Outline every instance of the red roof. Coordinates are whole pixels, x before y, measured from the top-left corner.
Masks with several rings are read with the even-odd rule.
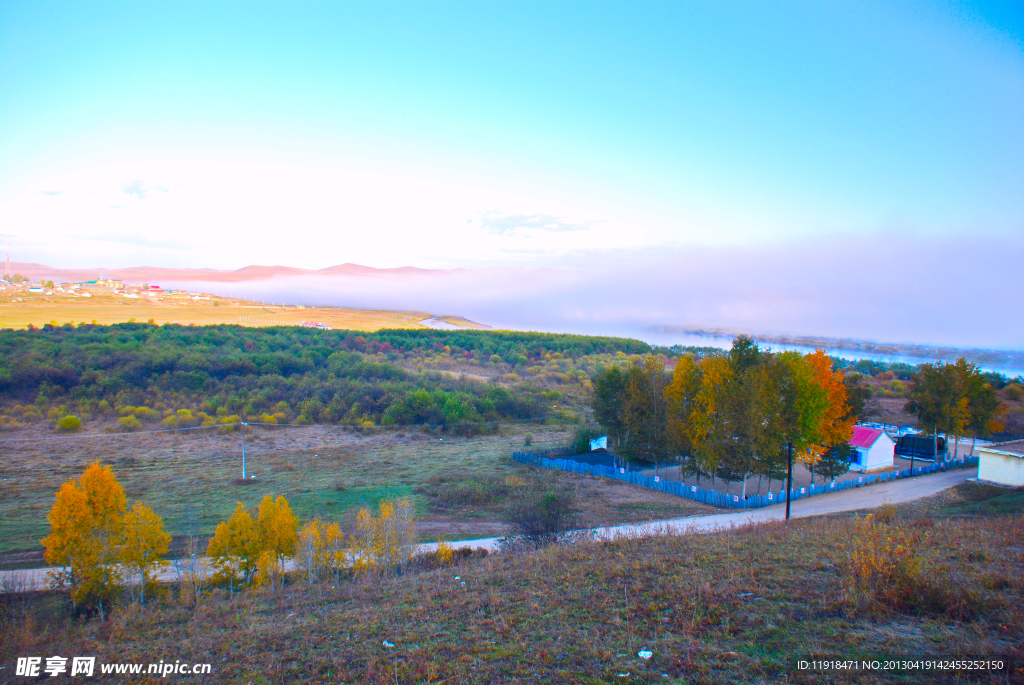
[[[869,449],[884,432],[880,429],[873,429],[855,425],[853,428],[853,437],[848,441],[851,446],[862,448]]]

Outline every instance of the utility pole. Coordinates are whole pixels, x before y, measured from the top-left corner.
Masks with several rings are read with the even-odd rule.
[[[791,497],[793,489],[792,483],[793,471],[793,463],[792,456],[793,446],[791,441],[787,442],[788,466],[787,487],[786,500],[786,520],[790,520],[790,513]]]
[[[249,424],[243,421],[241,424],[243,426],[242,431],[242,479],[244,480],[246,477],[245,454],[245,427]]]

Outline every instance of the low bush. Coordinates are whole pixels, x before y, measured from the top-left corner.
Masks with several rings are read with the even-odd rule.
[[[572,454],[584,454],[590,451],[590,441],[602,436],[604,433],[596,426],[582,426],[576,429],[573,439],[569,447]]]
[[[851,549],[847,560],[850,600],[856,610],[879,610],[909,614],[925,614],[959,620],[970,620],[983,613],[984,604],[979,595],[959,573],[929,564],[923,554],[930,544],[930,530],[934,525],[930,518],[913,525],[896,525],[895,507],[884,505],[876,513],[856,522],[850,539]]]
[[[501,502],[509,495],[509,488],[502,479],[484,477],[447,479],[441,476],[435,476],[429,481],[427,486],[415,489],[416,494],[426,495],[434,506],[449,508],[468,505],[479,506]]]
[[[119,430],[127,432],[141,430],[142,425],[138,418],[132,415],[122,417],[118,420],[117,425]]]
[[[65,432],[73,432],[81,429],[82,425],[82,421],[79,417],[72,415],[66,415],[58,420],[56,426],[58,431]]]
[[[483,559],[489,555],[488,551],[483,548],[470,548],[466,547],[454,548],[447,543],[440,542],[437,552],[425,554],[416,555],[410,563],[410,570],[419,571],[428,571],[449,566],[457,566],[468,561]]]
[[[571,492],[550,489],[527,492],[516,498],[507,513],[507,520],[512,532],[501,540],[502,547],[507,550],[515,550],[520,548],[533,549],[557,543],[577,542],[584,538],[589,537],[589,533],[579,533],[585,527],[579,516],[574,496]]]

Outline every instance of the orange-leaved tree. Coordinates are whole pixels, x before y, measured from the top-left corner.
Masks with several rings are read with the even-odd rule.
[[[852,438],[852,428],[858,417],[851,415],[847,397],[847,387],[843,372],[833,368],[833,362],[821,349],[805,356],[812,370],[812,383],[817,386],[826,400],[816,428],[812,450],[820,458],[821,454],[833,446],[847,443]]]
[[[56,576],[58,583],[70,585],[72,599],[75,603],[96,606],[103,618],[104,608],[124,584],[123,572],[127,568],[141,570],[144,582],[147,574],[158,562],[159,555],[166,552],[167,540],[160,517],[138,502],[130,515],[126,515],[127,499],[124,490],[109,467],[102,467],[97,460],[88,467],[79,479],[66,481],[56,494],[55,502],[48,516],[52,532],[42,540],[47,563],[64,566],[64,570]]]
[[[789,382],[787,392],[787,437],[793,444],[795,458],[809,468],[813,467],[830,447],[845,443],[852,437],[852,427],[857,418],[850,414],[843,373],[833,369],[832,362],[822,350],[805,355],[794,352],[784,352],[780,354],[789,370]]]

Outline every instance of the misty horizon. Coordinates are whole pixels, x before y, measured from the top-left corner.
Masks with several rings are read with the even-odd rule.
[[[1024,350],[1024,322],[1011,314],[1024,293],[1024,278],[1012,270],[1021,253],[1011,244],[965,245],[946,242],[919,248],[893,243],[883,250],[874,245],[809,245],[783,250],[698,249],[610,255],[592,258],[585,269],[477,269],[400,274],[291,276],[236,282],[170,281],[166,284],[241,298],[318,306],[420,311],[436,316],[457,315],[496,328],[628,336],[654,342],[678,340],[678,330],[723,330],[765,335],[810,336],[964,348]],[[985,274],[993,271],[1006,274],[995,297]]]

